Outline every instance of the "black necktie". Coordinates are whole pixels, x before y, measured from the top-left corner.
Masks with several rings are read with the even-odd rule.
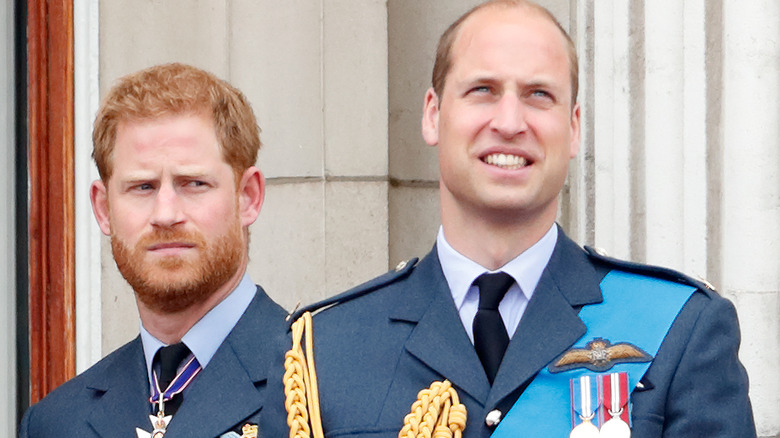
[[[190,349],[182,342],[159,349],[155,357],[160,366],[159,385],[160,391],[164,392],[177,375],[177,370],[182,363],[190,354]],[[181,403],[181,394],[177,394],[169,401],[165,403],[165,415],[173,415],[176,411]]]
[[[485,370],[488,380],[492,385],[509,342],[509,336],[498,309],[499,304],[514,280],[511,276],[503,272],[496,273],[486,273],[477,278],[474,283],[479,289],[479,305],[473,323],[474,346]]]

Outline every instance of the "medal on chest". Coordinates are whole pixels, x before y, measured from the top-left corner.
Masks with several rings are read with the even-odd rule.
[[[158,412],[157,416],[153,415],[149,416],[153,429],[151,433],[143,430],[139,428],[136,428],[137,438],[160,438],[164,437],[167,427],[172,417],[171,415],[165,416],[160,412]]]
[[[628,375],[624,372],[599,375],[586,375],[570,380],[571,400],[572,430],[568,438],[631,438],[629,407],[628,386]]]
[[[153,408],[156,406],[157,414],[149,416],[152,426],[151,433],[140,428],[136,428],[136,433],[138,438],[163,438],[169,424],[172,419],[172,415],[166,415],[165,410],[165,403],[169,401],[175,396],[183,392],[192,382],[201,370],[201,367],[193,355],[164,391],[160,390],[157,374],[152,372],[152,381],[153,379],[152,391],[149,401]]]
[[[600,384],[600,394],[602,410],[601,420],[602,424],[600,431],[600,438],[630,438],[631,434],[629,424],[630,418],[628,410],[628,378],[626,373],[612,373],[599,376]]]
[[[572,417],[573,428],[570,434],[569,438],[599,438],[599,430],[597,426],[593,424],[598,408],[598,404],[597,379],[592,376],[586,375],[570,380]]]

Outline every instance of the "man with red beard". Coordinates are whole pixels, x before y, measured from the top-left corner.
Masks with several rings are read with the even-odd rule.
[[[423,99],[422,138],[439,152],[441,225],[433,250],[419,262],[413,261],[341,295],[309,307],[312,312],[316,376],[323,429],[328,436],[386,438],[427,436],[476,438],[499,437],[629,437],[640,438],[755,437],[746,374],[738,359],[739,331],[734,306],[704,284],[670,270],[614,260],[576,245],[555,222],[570,159],[577,155],[580,138],[580,108],[577,102],[577,54],[572,41],[549,11],[527,0],[490,0],[466,13],[446,30],[439,41],[430,88]],[[294,428],[307,421],[305,415],[297,416],[303,402],[289,405]],[[295,341],[307,319],[294,325]],[[309,412],[316,423],[318,408],[310,406]]]
[[[285,311],[275,303],[247,275],[249,227],[258,217],[264,198],[264,177],[255,165],[261,143],[256,119],[246,97],[231,85],[202,70],[177,63],[157,66],[121,78],[106,96],[96,118],[93,135],[93,155],[101,178],[92,184],[90,192],[94,213],[102,232],[109,236],[117,267],[134,290],[141,321],[140,336],[56,390],[25,413],[20,432],[22,437],[66,436],[71,437],[150,437],[281,436],[264,426],[263,413],[267,375],[273,360],[281,361],[273,342],[284,332]]]

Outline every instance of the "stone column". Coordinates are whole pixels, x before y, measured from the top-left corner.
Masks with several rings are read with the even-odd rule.
[[[722,202],[718,213],[722,215],[721,241],[722,245],[718,266],[721,270],[721,291],[737,304],[741,320],[743,340],[741,357],[750,372],[752,397],[759,436],[775,436],[780,430],[780,289],[780,142],[780,12],[780,4],[774,0],[758,0],[747,2],[723,0],[723,46],[722,146]]]
[[[580,32],[578,38],[582,74],[580,100],[583,110],[584,132],[582,149],[574,173],[578,197],[574,198],[578,227],[573,227],[582,241],[604,247],[612,254],[624,258],[676,266],[680,269],[706,276],[706,131],[704,18],[702,1],[681,3],[672,0],[657,2],[585,2],[580,4],[578,29],[592,29],[591,33]]]
[[[778,373],[780,361],[780,278],[778,267],[780,256],[780,154],[777,141],[780,136],[780,5],[770,0],[746,3],[735,1],[589,1],[577,2],[576,36],[580,55],[584,129],[582,152],[572,170],[571,193],[565,194],[562,219],[580,242],[603,247],[615,256],[669,267],[709,279],[738,309],[744,339],[740,354],[751,378],[751,392],[759,436],[775,436],[780,430],[780,377]]]

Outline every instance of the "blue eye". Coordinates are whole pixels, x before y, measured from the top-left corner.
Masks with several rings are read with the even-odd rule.
[[[196,180],[187,180],[183,187],[185,187],[191,190],[201,191],[204,190],[208,189],[212,185],[207,182],[202,180],[198,180],[194,179]]]
[[[549,91],[544,89],[536,89],[532,90],[528,96],[528,103],[535,107],[547,109],[552,107],[557,104],[557,99],[555,95]]]

